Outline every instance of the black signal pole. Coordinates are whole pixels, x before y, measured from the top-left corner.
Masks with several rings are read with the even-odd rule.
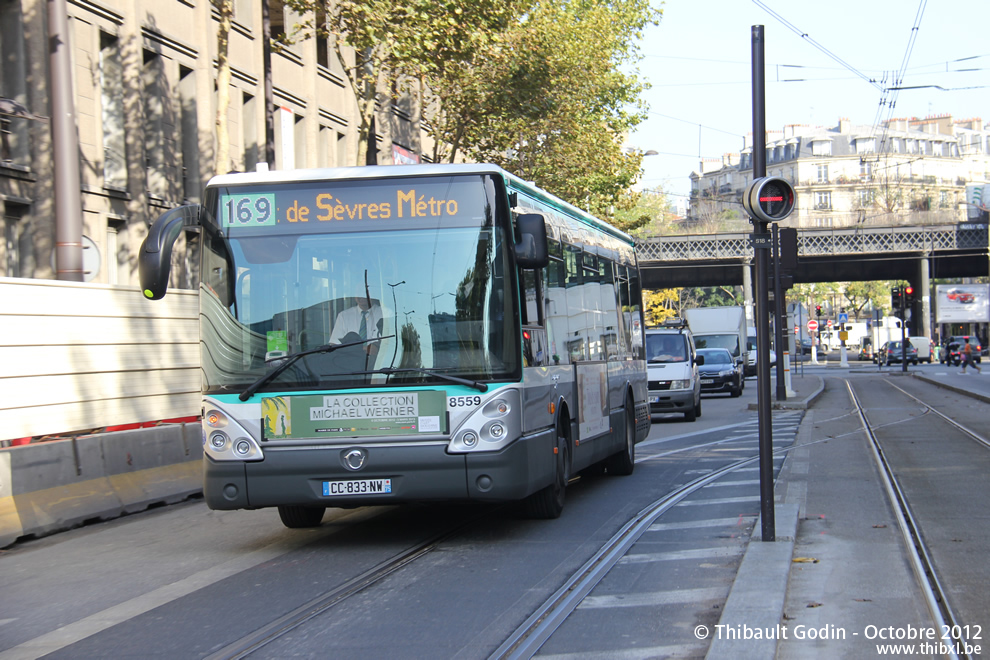
[[[754,247],[757,285],[756,302],[759,458],[762,541],[767,542],[775,541],[775,535],[771,400],[770,395],[769,342],[769,300],[768,273],[769,250],[759,247],[758,241],[754,240]],[[753,180],[766,176],[765,82],[764,43],[764,25],[751,26],[753,125]],[[767,236],[769,223],[753,216],[754,237]]]

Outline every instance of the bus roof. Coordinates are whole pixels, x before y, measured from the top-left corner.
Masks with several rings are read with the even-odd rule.
[[[461,174],[494,174],[502,177],[513,188],[522,190],[559,209],[578,220],[598,230],[609,234],[633,246],[634,239],[627,234],[567,202],[562,200],[496,165],[484,164],[434,164],[366,166],[262,171],[224,174],[213,176],[209,182],[209,186],[244,185],[274,183],[311,182],[311,181],[415,177],[422,176],[439,176]]]

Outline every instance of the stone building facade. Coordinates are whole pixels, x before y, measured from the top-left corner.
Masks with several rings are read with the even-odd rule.
[[[918,119],[894,119],[879,127],[852,124],[844,118],[833,128],[787,125],[780,131],[766,132],[766,175],[785,178],[793,184],[798,198],[794,214],[786,221],[790,227],[813,228],[948,223],[966,221],[966,186],[990,182],[990,128],[979,119],[954,120],[948,115]],[[704,160],[692,175],[690,224],[730,223],[732,229],[744,229],[749,223],[741,206],[741,195],[753,179],[753,142],[750,134],[739,153],[729,154],[719,161]]]
[[[71,105],[75,114],[82,202],[82,237],[86,282],[136,285],[136,255],[149,226],[163,211],[182,203],[199,201],[200,192],[216,170],[251,170],[265,160],[266,146],[262,2],[236,0],[229,50],[232,73],[228,118],[230,161],[219,168],[215,165],[217,96],[216,83],[219,15],[208,0],[0,0],[0,193],[4,238],[0,246],[0,276],[55,279],[55,153],[50,116],[53,90],[49,52],[49,7],[61,3],[67,13],[72,79]],[[354,165],[357,157],[357,104],[341,62],[326,39],[306,39],[271,54],[275,139],[275,169]],[[418,104],[408,96],[393,102],[384,94],[376,118],[378,163],[416,162],[424,151]],[[195,286],[195,251],[178,243],[175,253],[188,255],[186,269],[177,269],[175,287]],[[268,0],[273,34],[298,21],[278,0]]]

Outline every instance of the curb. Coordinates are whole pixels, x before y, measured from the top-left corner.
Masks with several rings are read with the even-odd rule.
[[[990,397],[980,393],[933,379],[916,373],[912,375],[918,379],[925,382],[961,395],[980,400],[984,402],[990,403]]]
[[[705,659],[732,658],[736,660],[772,660],[775,656],[782,618],[798,523],[798,505],[794,503],[776,503],[774,512],[777,541],[764,543],[761,534],[761,520],[758,520],[716,628],[710,632],[711,644]],[[761,639],[743,639],[743,630],[762,631]]]

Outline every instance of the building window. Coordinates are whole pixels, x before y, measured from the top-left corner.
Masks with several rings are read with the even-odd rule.
[[[817,140],[812,142],[812,154],[815,156],[830,156],[832,153],[830,140]]]
[[[243,157],[243,164],[245,171],[255,171],[257,165],[260,160],[258,134],[257,99],[251,94],[243,93],[242,98],[241,115],[242,135],[244,152]]]
[[[825,192],[815,192],[815,210],[832,210],[831,199],[831,194],[830,190]]]
[[[872,161],[862,160],[860,162],[860,177],[863,179],[872,179]]]
[[[4,252],[4,276],[9,277],[27,277],[31,275],[27,270],[22,260],[22,255],[27,256],[31,255],[30,235],[25,229],[23,220],[28,208],[26,205],[18,204],[9,201],[3,204]]]
[[[286,10],[284,0],[267,0],[269,12],[270,34],[272,41],[285,43],[286,38]]]
[[[944,190],[939,191],[939,208],[949,208],[950,204],[949,192]]]
[[[166,169],[168,163],[174,162],[170,155],[166,135],[172,134],[174,121],[170,121],[168,102],[166,96],[167,85],[161,56],[152,51],[144,50],[142,77],[144,115],[145,152],[148,190],[150,194],[160,199],[168,199],[169,179]]]
[[[324,30],[327,21],[325,8],[321,5],[315,10],[315,25],[317,26],[316,35],[316,49],[317,63],[321,66],[329,68],[329,59],[330,55],[329,50],[329,41],[327,33]]]
[[[118,39],[114,36],[101,32],[100,75],[104,163],[103,161],[104,185],[110,188],[125,189],[127,185],[123,90],[123,70],[120,57]]]
[[[875,150],[875,138],[861,138],[856,140],[855,147],[856,145],[856,153],[873,153]]]
[[[862,189],[858,191],[858,202],[861,207],[868,207],[873,206],[875,199],[875,191],[872,189]]]
[[[817,166],[817,183],[828,183],[829,179],[828,170],[828,164],[821,164]]]
[[[0,5],[0,96],[10,100],[23,106],[27,106],[27,77],[23,27],[24,23],[21,11],[21,1],[1,0]],[[17,163],[26,167],[30,167],[29,138],[29,118],[6,115],[0,117],[0,161]]]
[[[180,126],[182,181],[182,195],[184,200],[188,202],[199,202],[201,176],[199,167],[198,124],[198,116],[195,74],[193,70],[180,65],[180,79],[178,88],[180,108]]]

